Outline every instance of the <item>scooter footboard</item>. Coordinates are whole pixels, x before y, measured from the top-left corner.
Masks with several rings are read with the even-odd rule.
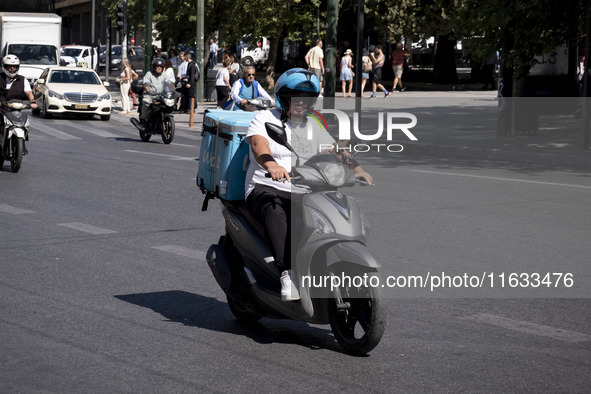
[[[219,244],[214,244],[209,247],[206,256],[206,260],[217,282],[224,292],[228,292],[232,277],[232,270],[224,246]]]

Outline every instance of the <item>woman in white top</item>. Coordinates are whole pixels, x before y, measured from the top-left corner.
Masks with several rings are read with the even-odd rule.
[[[130,63],[128,59],[123,59],[121,64],[122,72],[117,80],[120,84],[120,89],[122,100],[122,110],[121,114],[129,114],[131,109],[129,97],[129,93],[132,76],[132,72]]]
[[[231,64],[231,59],[227,58],[223,60],[223,67],[217,72],[216,77],[217,106],[217,109],[221,109],[222,105],[228,101],[231,88],[229,81],[229,67]]]
[[[172,62],[169,58],[165,62],[165,69],[164,73],[166,76],[167,81],[171,82],[174,85],[176,83],[176,79]]]
[[[353,69],[352,58],[353,52],[349,49],[347,49],[344,55],[341,60],[341,65],[340,80],[342,81],[342,85],[343,97],[353,97],[351,93],[352,92],[353,80],[352,67]],[[348,96],[346,93],[346,84],[348,84]]]

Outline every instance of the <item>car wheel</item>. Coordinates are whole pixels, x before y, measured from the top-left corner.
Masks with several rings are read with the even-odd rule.
[[[248,56],[242,59],[242,62],[245,67],[253,66],[254,65],[254,61],[252,57]]]
[[[100,115],[101,120],[104,121],[109,121],[111,116],[111,114],[107,114],[109,115]]]
[[[47,100],[44,100],[43,103],[43,112],[42,114],[43,118],[48,119],[49,119],[53,116],[49,113],[48,112],[48,107]]]

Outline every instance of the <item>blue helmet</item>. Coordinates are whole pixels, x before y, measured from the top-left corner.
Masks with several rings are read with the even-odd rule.
[[[293,97],[309,97],[317,98],[320,93],[320,83],[317,77],[309,71],[302,68],[293,68],[282,74],[276,83],[275,88],[275,92],[276,106],[283,112],[287,112],[289,105],[289,100]]]

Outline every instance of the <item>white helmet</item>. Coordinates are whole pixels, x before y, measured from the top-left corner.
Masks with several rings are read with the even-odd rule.
[[[20,67],[20,61],[18,57],[14,55],[6,55],[2,60],[2,72],[3,72],[10,78],[15,78],[17,74]],[[12,71],[9,71],[6,67],[10,65],[12,66],[16,66],[16,70]]]

